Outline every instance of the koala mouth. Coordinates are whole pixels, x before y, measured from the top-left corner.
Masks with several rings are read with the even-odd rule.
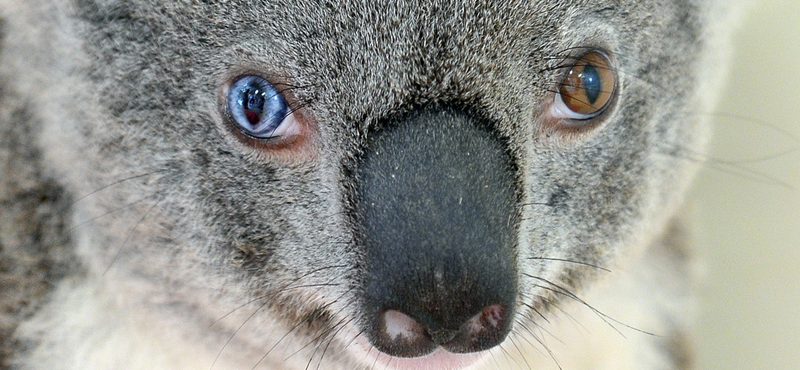
[[[376,368],[383,368],[397,370],[440,370],[461,369],[466,368],[478,362],[484,357],[482,353],[460,354],[454,354],[440,348],[429,354],[421,357],[409,358],[394,357],[373,350],[369,352],[369,356],[372,363],[376,365]]]
[[[408,368],[455,369],[450,362],[474,361],[480,354],[464,355],[490,349],[504,341],[511,328],[517,294],[517,277],[516,246],[518,181],[507,145],[492,128],[492,124],[475,115],[454,108],[428,108],[381,125],[371,137],[357,166],[357,187],[355,197],[356,223],[361,229],[360,247],[363,257],[360,303],[363,314],[359,323],[369,344],[392,359],[391,364],[421,361]]]

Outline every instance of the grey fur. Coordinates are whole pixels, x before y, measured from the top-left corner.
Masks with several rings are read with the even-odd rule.
[[[515,163],[522,191],[517,246],[519,286],[514,329],[503,348],[507,352],[525,337],[543,352],[560,334],[536,331],[589,291],[627,271],[640,277],[642,293],[631,300],[652,313],[651,327],[624,316],[606,319],[633,341],[674,360],[655,362],[646,354],[633,353],[637,369],[691,368],[682,337],[687,334],[688,264],[674,221],[697,163],[686,159],[706,141],[703,119],[689,113],[709,109],[712,71],[719,70],[714,6],[702,0],[595,1],[375,0],[306,1],[88,0],[22,2],[3,0],[2,96],[0,102],[0,310],[0,366],[23,369],[86,367],[77,353],[94,347],[96,330],[60,318],[84,296],[106,303],[112,318],[124,317],[187,340],[199,353],[218,359],[215,369],[230,363],[252,368],[280,339],[281,354],[265,356],[260,368],[301,369],[308,364],[326,369],[369,368],[373,361],[354,353],[351,343],[359,334],[359,241],[350,197],[359,156],[376,125],[421,106],[465,104],[494,122]],[[253,148],[236,139],[227,127],[220,98],[230,78],[254,72],[282,85],[312,134],[293,148]],[[593,47],[609,52],[618,70],[618,94],[610,110],[588,130],[556,129],[542,118],[564,73],[563,63]],[[569,361],[560,355],[528,366],[545,368]]]

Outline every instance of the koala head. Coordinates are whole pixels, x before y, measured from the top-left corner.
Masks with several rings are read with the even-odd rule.
[[[285,357],[271,357],[270,348],[282,346],[305,361],[349,368],[382,363],[391,368],[422,368],[423,358],[431,369],[469,363],[515,336],[526,335],[526,323],[547,320],[560,303],[577,300],[575,293],[597,282],[600,268],[616,267],[643,250],[673,216],[695,166],[681,154],[702,144],[706,131],[697,117],[685,113],[705,102],[700,85],[707,39],[708,6],[699,0],[595,1],[372,0],[308,1],[257,0],[243,1],[78,0],[41,10],[59,20],[36,51],[48,58],[32,62],[31,84],[38,84],[36,105],[44,123],[40,137],[48,164],[73,195],[77,245],[89,280],[97,280],[124,305],[141,308],[166,327],[200,332],[211,346],[280,363]]]

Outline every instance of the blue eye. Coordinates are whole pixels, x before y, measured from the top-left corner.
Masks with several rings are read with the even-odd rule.
[[[227,95],[227,107],[230,116],[237,128],[246,135],[259,139],[265,139],[295,135],[299,134],[299,129],[290,109],[281,95],[274,86],[261,77],[253,76],[244,76],[237,79],[231,86]]]

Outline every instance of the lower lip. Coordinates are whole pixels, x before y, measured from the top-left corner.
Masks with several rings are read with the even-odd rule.
[[[378,368],[384,368],[394,370],[457,370],[464,369],[476,363],[483,357],[483,353],[459,354],[455,354],[439,348],[430,354],[421,357],[409,358],[397,357],[385,354],[378,351],[373,347],[368,345],[370,349],[369,356],[374,362],[383,366]]]

